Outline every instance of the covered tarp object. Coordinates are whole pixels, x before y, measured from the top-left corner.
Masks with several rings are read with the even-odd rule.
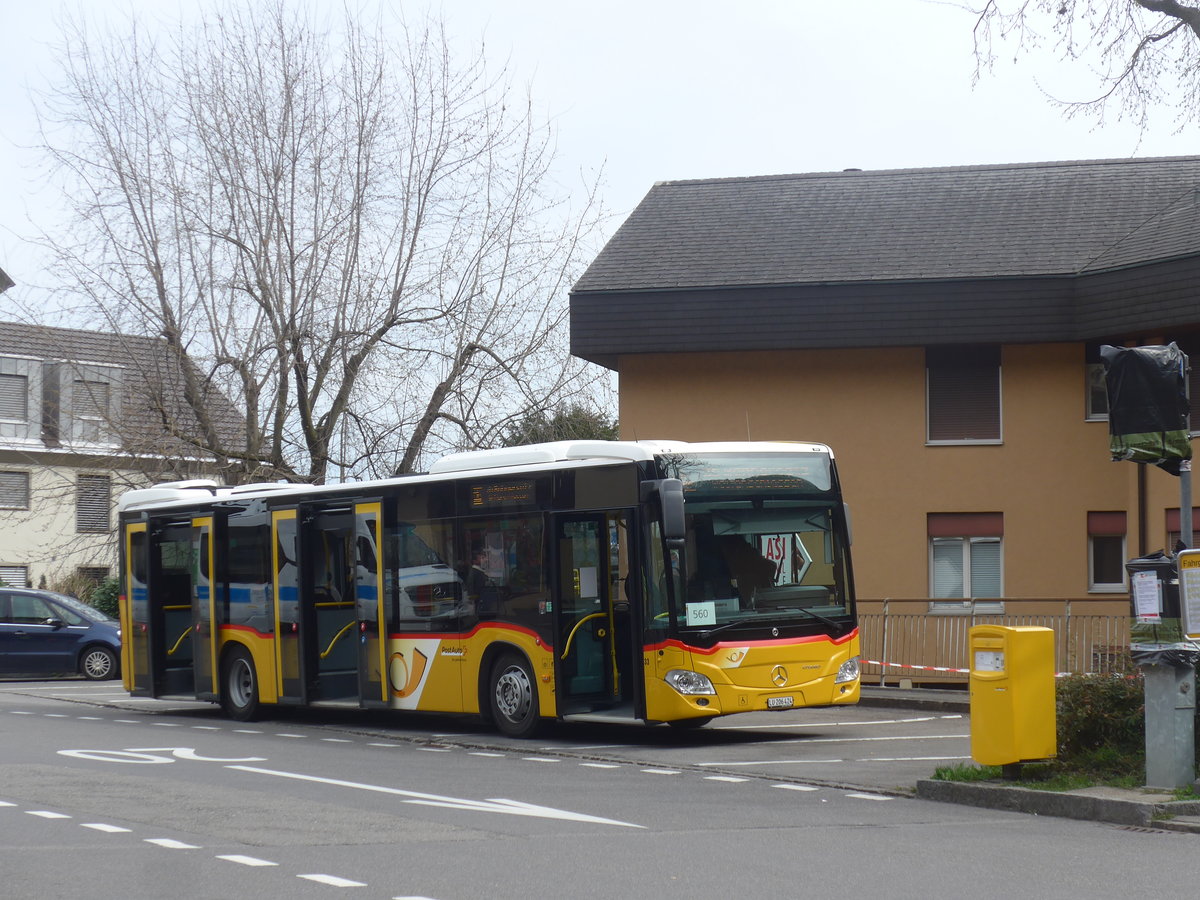
[[[1187,358],[1174,342],[1165,346],[1119,347],[1104,345],[1099,350],[1105,369],[1111,456],[1114,461],[1124,460],[1154,464],[1176,476],[1180,473],[1182,461],[1191,459],[1191,445],[1188,437]]]

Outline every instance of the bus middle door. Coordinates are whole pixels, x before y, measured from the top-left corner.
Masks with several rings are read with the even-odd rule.
[[[609,559],[610,547],[607,517],[602,514],[557,517],[555,536],[557,554],[558,590],[554,609],[556,620],[556,678],[560,715],[603,709],[613,705],[618,698],[613,636],[614,630]]]

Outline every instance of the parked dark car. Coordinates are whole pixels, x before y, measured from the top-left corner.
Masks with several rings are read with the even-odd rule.
[[[93,681],[118,677],[121,644],[119,622],[72,597],[48,591],[0,587],[0,675],[82,674]]]

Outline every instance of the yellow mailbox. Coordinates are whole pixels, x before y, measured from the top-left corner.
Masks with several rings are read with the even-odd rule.
[[[1056,721],[1054,655],[1054,631],[1048,628],[981,625],[969,629],[971,756],[980,765],[1003,766],[1056,757]]]

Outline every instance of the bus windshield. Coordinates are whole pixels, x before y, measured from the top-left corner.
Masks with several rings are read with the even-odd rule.
[[[682,607],[677,612],[677,623],[684,628],[732,630],[740,626],[809,625],[812,631],[837,635],[854,628],[853,596],[840,506],[828,454],[798,452],[792,453],[683,455],[667,458],[667,470],[683,482],[687,528],[686,568]]]

